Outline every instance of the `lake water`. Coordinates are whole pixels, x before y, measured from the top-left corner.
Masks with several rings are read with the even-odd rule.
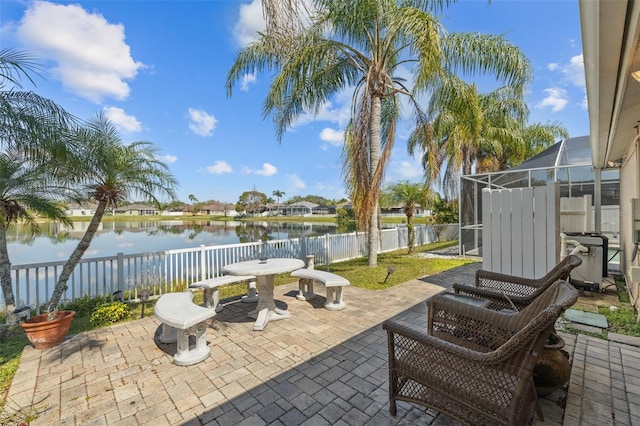
[[[115,255],[120,252],[125,254],[140,253],[205,246],[252,242],[268,239],[282,239],[331,234],[338,232],[335,224],[321,223],[222,221],[188,221],[172,220],[154,222],[142,221],[120,222],[103,222],[83,258],[88,258]],[[88,226],[90,222],[76,222],[72,228],[59,224],[47,223],[41,225],[42,232],[41,236],[29,237],[21,226],[17,226],[8,233],[8,247],[11,264],[16,265],[67,260]]]

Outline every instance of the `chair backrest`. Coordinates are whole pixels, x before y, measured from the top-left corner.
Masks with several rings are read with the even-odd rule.
[[[513,315],[505,321],[504,328],[516,333],[506,337],[505,342],[509,340],[529,340],[538,335],[546,330],[553,331],[554,325],[562,313],[576,302],[578,298],[578,292],[572,285],[565,281],[558,280],[545,291],[523,310]],[[546,339],[548,333],[543,337]]]
[[[568,281],[571,272],[583,262],[578,256],[570,255],[566,257],[544,276],[537,280],[538,282],[538,287],[527,297],[531,300],[535,299],[547,289],[550,285],[559,280]]]
[[[540,278],[541,280],[545,280],[549,279],[553,281],[560,280],[567,281],[572,270],[577,267],[581,265],[582,261],[579,256],[573,255],[567,256],[546,274],[544,277]]]

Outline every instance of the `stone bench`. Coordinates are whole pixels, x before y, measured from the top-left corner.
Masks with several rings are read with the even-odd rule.
[[[206,321],[216,315],[215,310],[203,307],[193,303],[193,292],[169,293],[162,295],[155,304],[154,314],[157,319],[162,322],[162,333],[158,339],[163,343],[177,343],[177,349],[174,359],[176,365],[190,365],[202,361],[208,357],[210,350],[206,343]],[[195,336],[195,346],[190,346],[189,339],[191,335]]]
[[[245,276],[224,275],[195,282],[188,286],[192,289],[203,289],[204,302],[204,306],[208,308],[213,308],[215,312],[219,312],[224,308],[219,302],[219,287],[224,285],[246,281],[248,286],[248,294],[242,298],[242,302],[257,302],[258,298],[255,288],[255,283],[252,288],[250,283],[255,282],[256,276]]]
[[[342,299],[342,288],[350,285],[349,281],[338,275],[329,272],[312,269],[304,268],[292,271],[291,276],[298,278],[299,294],[295,297],[299,300],[310,300],[314,298],[315,294],[313,290],[313,282],[319,282],[325,285],[326,289],[326,301],[324,307],[329,310],[340,310],[344,308],[345,304]]]

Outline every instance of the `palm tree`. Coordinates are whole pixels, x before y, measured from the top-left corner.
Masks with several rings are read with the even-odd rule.
[[[414,108],[416,120],[424,129],[425,115],[420,111],[412,88],[402,79],[396,76],[399,68],[413,65],[416,90],[425,90],[449,73],[456,71],[467,73],[488,72],[512,85],[523,87],[530,77],[531,67],[521,51],[498,36],[445,32],[433,13],[437,13],[449,1],[432,1],[356,0],[347,2],[336,0],[316,0],[313,14],[306,29],[297,31],[280,31],[274,26],[257,40],[239,52],[227,76],[227,94],[231,95],[233,84],[247,73],[272,70],[276,73],[264,104],[265,115],[273,114],[278,139],[301,113],[319,111],[337,92],[354,88],[352,100],[352,117],[345,136],[344,165],[344,178],[360,227],[368,230],[369,267],[377,266],[378,236],[378,202],[380,188],[395,139],[395,128],[400,115],[400,95],[407,95]]]
[[[168,170],[167,166],[158,159],[159,152],[155,146],[149,142],[135,142],[128,145],[122,145],[117,129],[101,112],[78,131],[78,139],[84,144],[84,151],[77,169],[82,189],[87,199],[99,203],[84,235],[63,267],[49,304],[49,311],[56,309],[62,295],[67,288],[68,279],[90,244],[97,230],[106,209],[111,206],[115,206],[120,202],[131,200],[134,196],[142,196],[158,204],[157,193],[166,195],[173,200],[176,196],[177,182]]]
[[[543,124],[537,123],[526,125],[529,112],[520,87],[504,86],[485,94],[479,93],[476,85],[466,83],[454,77],[447,79],[443,79],[435,90],[429,104],[428,113],[431,119],[430,134],[419,128],[414,131],[409,139],[409,150],[412,155],[422,151],[422,161],[427,182],[440,181],[445,193],[452,198],[457,198],[459,176],[472,174],[474,164],[477,172],[497,171],[518,164],[533,154],[539,152],[553,142],[558,137],[566,137],[567,131],[557,123]]]
[[[404,212],[407,218],[408,236],[408,253],[412,253],[415,242],[415,231],[413,222],[413,218],[416,207],[419,206],[424,209],[429,207],[432,203],[434,199],[434,194],[429,186],[419,183],[410,183],[407,181],[402,181],[391,186],[387,192],[389,200],[395,203],[402,203]]]
[[[11,283],[9,256],[6,247],[6,230],[18,220],[24,220],[33,232],[38,232],[37,224],[33,220],[32,212],[54,219],[65,220],[54,201],[46,202],[47,194],[54,198],[60,195],[59,189],[54,182],[57,175],[52,166],[58,164],[64,164],[68,150],[73,149],[73,144],[68,138],[68,129],[75,122],[75,118],[54,102],[42,97],[31,91],[22,91],[22,80],[26,79],[30,83],[36,85],[30,74],[38,74],[39,66],[33,57],[24,52],[7,49],[0,49],[0,145],[3,149],[0,161],[2,169],[0,212],[0,278],[8,321],[14,323],[15,300]],[[51,184],[50,190],[45,189]]]
[[[7,244],[7,231],[19,221],[31,235],[38,235],[41,231],[36,219],[42,217],[67,224],[71,224],[65,213],[65,208],[60,201],[77,195],[65,185],[58,182],[65,182],[54,168],[44,163],[36,163],[26,160],[24,155],[15,150],[0,152],[0,280],[6,309],[7,323],[14,324],[18,321],[14,313],[15,303],[10,270],[11,266]]]
[[[193,194],[189,194],[188,197],[188,198],[193,204],[191,208],[193,217],[194,216],[197,215],[200,210],[201,205],[199,203],[198,199]]]
[[[64,161],[68,149],[71,142],[68,137],[68,131],[76,123],[76,119],[53,101],[42,97],[31,91],[22,91],[22,80],[26,79],[29,83],[36,85],[30,74],[37,74],[39,66],[35,59],[27,53],[10,49],[1,49],[0,54],[0,146],[7,148],[17,148],[32,161],[39,160],[50,161],[53,153],[58,161]]]
[[[482,173],[499,171],[518,165],[524,161],[538,154],[553,144],[560,139],[570,137],[567,129],[558,122],[550,122],[544,123],[537,122],[518,128],[516,132],[518,139],[499,145],[495,139],[488,149],[481,149],[478,154],[477,167],[477,172]]]
[[[285,194],[285,192],[279,190],[275,190],[271,193],[276,197],[278,204],[278,208],[277,212],[278,216],[280,213],[280,209],[279,211],[280,205],[280,200]]]

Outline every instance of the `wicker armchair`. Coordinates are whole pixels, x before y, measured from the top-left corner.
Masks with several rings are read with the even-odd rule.
[[[432,408],[466,424],[497,424],[520,425],[529,423],[538,404],[533,379],[533,370],[539,353],[559,316],[577,300],[578,294],[574,287],[563,281],[557,281],[521,312],[509,314],[478,307],[450,298],[437,295],[428,300],[429,328],[432,334],[388,320],[382,324],[388,335],[390,414],[396,415],[396,402],[402,400]]]
[[[512,309],[520,310],[525,307],[548,287],[558,280],[568,281],[571,271],[582,263],[581,259],[574,255],[570,255],[565,258],[543,277],[536,279],[532,279],[480,270],[476,272],[474,286],[455,283],[452,285],[454,293],[489,300],[488,308],[493,310]]]

